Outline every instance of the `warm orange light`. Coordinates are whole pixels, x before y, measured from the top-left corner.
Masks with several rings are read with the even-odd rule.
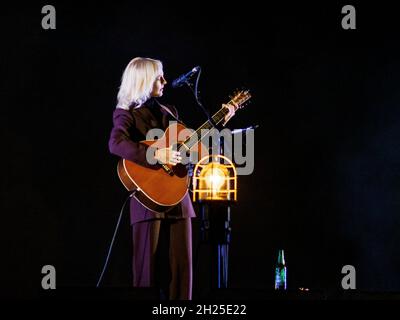
[[[228,158],[221,156],[209,155],[200,160],[200,162],[195,166],[193,181],[193,200],[196,201],[212,200],[229,201],[236,201],[236,170],[232,162]]]
[[[227,170],[224,166],[218,163],[214,163],[212,162],[205,166],[205,168],[201,171],[200,176],[201,180],[200,181],[200,188],[204,190],[211,191],[211,196],[213,200],[220,199],[220,191],[222,191],[224,186],[226,186],[226,178],[229,177]]]

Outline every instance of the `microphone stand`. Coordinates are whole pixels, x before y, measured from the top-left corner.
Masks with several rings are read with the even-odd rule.
[[[194,90],[193,91],[192,85],[189,81],[185,81],[185,82],[194,95],[197,103],[206,116],[208,120],[215,129],[217,125],[212,118],[211,118],[209,113],[205,107],[203,105],[200,100],[198,96],[198,84],[201,72],[201,67],[199,67],[199,70],[198,75],[196,81]]]
[[[221,217],[220,213],[212,212],[211,215],[209,211],[215,211],[212,205],[203,204],[201,207],[201,241],[206,243],[210,241],[213,245],[216,240],[217,248],[217,260],[218,264],[217,275],[217,288],[228,288],[228,251],[230,239],[230,206],[227,207],[227,215],[224,220],[218,219],[215,222],[214,230],[211,234],[213,239],[209,239],[209,230],[210,216],[213,216],[212,221],[217,217]],[[185,82],[194,95],[197,103],[206,116],[209,122],[216,129],[217,126],[207,110],[201,102],[198,96],[198,84],[201,72],[201,67],[196,80],[194,91],[190,82],[185,80]]]

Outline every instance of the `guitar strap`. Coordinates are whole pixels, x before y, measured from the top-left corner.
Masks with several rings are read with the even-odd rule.
[[[172,111],[170,109],[163,105],[159,102],[156,100],[155,100],[160,107],[170,114],[173,118],[174,119],[179,123],[185,124],[178,118],[178,117],[174,115]]]

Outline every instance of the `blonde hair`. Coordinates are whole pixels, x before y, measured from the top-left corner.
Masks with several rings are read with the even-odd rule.
[[[125,69],[122,78],[117,98],[118,98],[117,108],[125,109],[128,110],[131,104],[134,104],[138,107],[150,98],[154,83],[157,77],[162,74],[163,68],[161,61],[149,58],[138,57],[131,60]]]

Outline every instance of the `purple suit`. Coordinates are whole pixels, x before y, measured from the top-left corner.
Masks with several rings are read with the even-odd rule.
[[[169,267],[170,271],[169,288],[169,299],[191,299],[192,283],[192,239],[190,218],[195,217],[195,213],[188,193],[180,204],[165,214],[160,214],[147,209],[143,206],[132,196],[130,204],[130,218],[133,230],[134,253],[133,258],[134,287],[162,286],[156,272],[156,266],[160,249],[158,243],[160,232],[168,237],[169,247]],[[148,166],[146,159],[147,146],[138,142],[144,140],[148,131],[153,128],[167,129],[169,120],[174,120],[170,114],[158,105],[155,99],[151,99],[138,109],[131,108],[130,110],[116,109],[113,114],[113,126],[110,137],[109,144],[110,152],[120,157],[144,166]],[[173,113],[177,116],[176,108],[168,107]],[[169,229],[165,233],[162,229]]]

